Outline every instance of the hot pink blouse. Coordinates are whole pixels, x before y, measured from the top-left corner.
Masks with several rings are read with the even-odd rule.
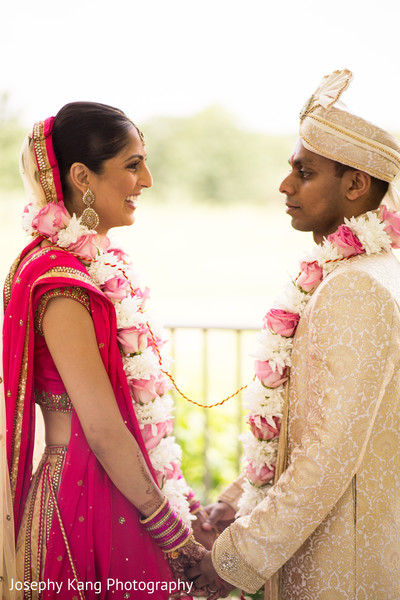
[[[90,303],[88,293],[82,288],[74,286],[72,287],[56,288],[47,292],[42,296],[35,315],[34,362],[34,391],[36,403],[40,405],[42,409],[60,412],[71,413],[73,409],[72,404],[48,348],[43,334],[42,325],[44,314],[48,303],[52,298],[61,297],[67,297],[79,302],[90,312]]]

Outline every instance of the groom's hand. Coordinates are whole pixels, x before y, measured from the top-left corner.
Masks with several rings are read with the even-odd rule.
[[[234,509],[230,505],[222,501],[210,505],[204,508],[208,515],[207,519],[202,523],[202,528],[206,531],[210,531],[216,528],[218,531],[220,533],[234,521],[235,513]]]
[[[203,529],[203,524],[208,520],[208,515],[204,509],[196,514],[196,519],[191,523],[194,536],[197,542],[201,543],[207,550],[211,550],[213,544],[215,540],[219,533],[216,527],[209,528]]]
[[[229,592],[236,588],[224,580],[220,577],[214,568],[211,558],[211,552],[207,552],[195,566],[185,570],[186,577],[194,582],[195,588],[203,588],[207,587],[210,594],[207,600],[215,600],[229,596]]]

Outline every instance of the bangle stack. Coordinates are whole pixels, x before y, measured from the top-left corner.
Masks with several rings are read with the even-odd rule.
[[[201,511],[201,504],[199,500],[196,497],[193,491],[191,489],[186,497],[187,500],[189,505],[189,510],[192,515],[196,515],[197,513]]]
[[[187,544],[192,538],[192,529],[186,525],[181,518],[171,507],[167,497],[164,501],[158,509],[149,517],[140,519],[141,523],[163,551],[166,554],[171,558],[175,558],[180,554],[176,551]]]

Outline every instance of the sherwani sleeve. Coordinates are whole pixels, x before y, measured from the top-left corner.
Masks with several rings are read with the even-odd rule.
[[[333,274],[324,281],[311,300],[301,320],[296,335],[307,335],[307,353],[301,359],[302,371],[293,375],[306,377],[306,397],[297,399],[303,413],[303,427],[298,443],[290,445],[289,466],[264,500],[249,516],[240,518],[222,533],[214,545],[212,556],[214,566],[221,577],[232,584],[252,594],[292,556],[331,511],[350,484],[363,458],[379,406],[399,360],[399,338],[400,324],[398,307],[387,289],[363,271],[352,271]],[[289,407],[289,439],[292,434]]]
[[[238,509],[238,503],[241,496],[243,492],[243,487],[244,475],[242,474],[224,489],[220,495],[219,494],[218,500],[229,504],[237,513]]]

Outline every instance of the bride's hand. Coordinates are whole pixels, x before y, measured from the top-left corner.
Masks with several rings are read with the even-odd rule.
[[[190,583],[185,573],[186,570],[193,567],[199,563],[207,551],[202,545],[198,543],[193,538],[186,544],[177,550],[167,554],[167,558],[173,574],[174,579]],[[205,587],[198,589],[194,595],[205,597],[209,596],[209,590]],[[178,598],[183,594],[175,594],[170,597],[173,598]]]

